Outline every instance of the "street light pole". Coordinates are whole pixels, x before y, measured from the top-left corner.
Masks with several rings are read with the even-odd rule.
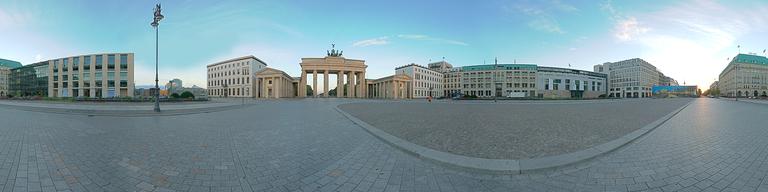
[[[494,88],[493,92],[494,98],[494,102],[497,102],[497,88],[498,90],[496,83],[497,85],[497,79],[498,61],[496,57],[495,60],[495,61],[493,73],[493,82]]]
[[[155,90],[156,88],[154,111],[157,112],[161,112],[159,103],[160,95],[158,72],[159,58],[158,60],[159,53],[158,49],[159,39],[159,21],[163,19],[164,17],[161,13],[161,5],[157,4],[155,9],[154,10],[154,18],[152,23],[151,24],[152,27],[155,28],[156,32],[156,77],[155,81],[156,83]]]

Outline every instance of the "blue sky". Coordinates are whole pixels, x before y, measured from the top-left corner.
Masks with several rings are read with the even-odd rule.
[[[186,85],[205,86],[205,64],[246,55],[253,55],[267,62],[269,66],[298,77],[300,57],[322,57],[333,42],[344,51],[345,57],[366,60],[369,79],[392,75],[395,67],[411,63],[424,64],[444,58],[456,66],[480,64],[498,57],[500,62],[534,63],[545,66],[567,67],[569,63],[573,68],[591,70],[593,65],[633,58],[643,58],[680,82],[708,87],[726,65],[726,59],[738,53],[737,44],[743,53],[754,52],[761,54],[768,44],[768,1],[715,1],[711,0],[671,1],[564,1],[552,0],[530,1],[442,1],[434,0],[346,1],[334,0],[312,1],[202,1],[196,0],[182,1],[72,1],[0,0],[0,58],[16,60],[28,65],[32,62],[75,55],[105,52],[134,52],[136,57],[136,84],[153,84],[154,46],[154,32],[150,25],[154,3],[163,3],[165,19],[160,24],[160,60],[161,82],[176,78],[184,80]]]

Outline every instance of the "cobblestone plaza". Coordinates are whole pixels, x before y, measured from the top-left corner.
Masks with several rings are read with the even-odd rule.
[[[768,172],[768,132],[765,128],[768,105],[719,99],[694,99],[686,108],[653,131],[616,150],[583,162],[534,173],[520,174],[488,174],[452,168],[421,159],[397,149],[376,138],[334,110],[338,104],[353,102],[383,102],[376,101],[333,99],[306,99],[302,100],[261,100],[240,108],[207,113],[150,117],[91,116],[24,111],[0,105],[0,115],[6,117],[0,127],[0,188],[4,191],[679,191],[768,191],[768,182],[764,181]]]

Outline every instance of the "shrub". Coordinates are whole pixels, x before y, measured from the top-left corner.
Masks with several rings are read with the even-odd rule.
[[[181,98],[190,99],[188,98],[194,99],[195,97],[193,93],[192,95],[192,93],[188,91],[184,91],[180,96]]]

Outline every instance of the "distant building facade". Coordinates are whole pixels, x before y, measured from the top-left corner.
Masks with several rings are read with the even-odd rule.
[[[499,64],[497,65],[481,65],[463,66],[461,70],[461,89],[464,95],[471,95],[479,97],[500,97],[522,95],[525,97],[532,97],[536,95],[536,84],[537,64]]]
[[[439,61],[437,62],[429,63],[428,66],[431,70],[441,73],[443,76],[442,82],[443,96],[449,97],[453,97],[457,96],[461,94],[461,68],[459,67],[454,68],[453,65],[445,61]]]
[[[9,76],[9,94],[15,96],[67,97],[84,97],[93,98],[126,97],[134,96],[134,53],[104,53],[102,54],[95,54],[67,57],[40,62],[11,69]]]
[[[720,95],[731,97],[764,97],[768,96],[768,58],[752,54],[739,54],[733,58],[722,72],[720,72],[718,86],[720,91]]]
[[[367,98],[382,99],[411,99],[413,94],[411,93],[413,90],[411,81],[412,81],[411,77],[403,73],[393,75],[373,80],[367,81],[368,92]]]
[[[208,65],[207,66],[207,79],[208,93],[209,97],[256,97],[254,78],[257,72],[267,67],[267,64],[261,60],[251,55],[227,60]]]
[[[10,79],[11,69],[17,68],[22,66],[20,62],[9,60],[4,59],[0,59],[0,97],[5,97],[11,94],[9,94]]]
[[[714,81],[714,82],[710,84],[709,89],[709,94],[713,96],[719,96],[720,94],[719,85],[719,81]]]
[[[49,75],[48,91],[50,97],[80,97],[99,98],[122,97],[129,97],[134,95],[134,53],[105,53],[61,58],[48,61],[49,71]]]
[[[652,86],[660,84],[660,72],[651,64],[639,58],[632,59],[616,62],[610,62],[595,66],[594,68],[595,72],[601,72],[608,74],[608,97],[631,98],[641,98],[650,97]]]
[[[443,86],[444,75],[438,71],[434,71],[429,68],[413,63],[403,66],[395,68],[395,74],[403,74],[409,76],[411,80],[410,82],[411,84],[410,98],[426,98],[430,96],[434,98],[444,97]]]
[[[177,93],[179,94],[183,91],[181,91],[183,88],[183,84],[182,80],[178,79],[171,79],[165,86],[166,90],[167,90],[171,93]]]
[[[292,77],[283,71],[267,67],[260,71],[255,74],[256,82],[256,87],[255,91],[259,92],[255,95],[259,98],[289,98],[296,97],[297,93],[296,89],[298,82]]]
[[[49,81],[53,80],[49,78],[49,61],[44,61],[12,69],[10,73],[9,84],[9,93],[15,97],[21,97],[36,96],[47,97],[49,94]]]
[[[593,72],[573,69],[550,67],[543,67],[539,66],[537,71],[536,86],[538,93],[537,97],[548,98],[597,98],[601,96],[606,97],[607,95],[606,83],[607,75],[602,73]]]

